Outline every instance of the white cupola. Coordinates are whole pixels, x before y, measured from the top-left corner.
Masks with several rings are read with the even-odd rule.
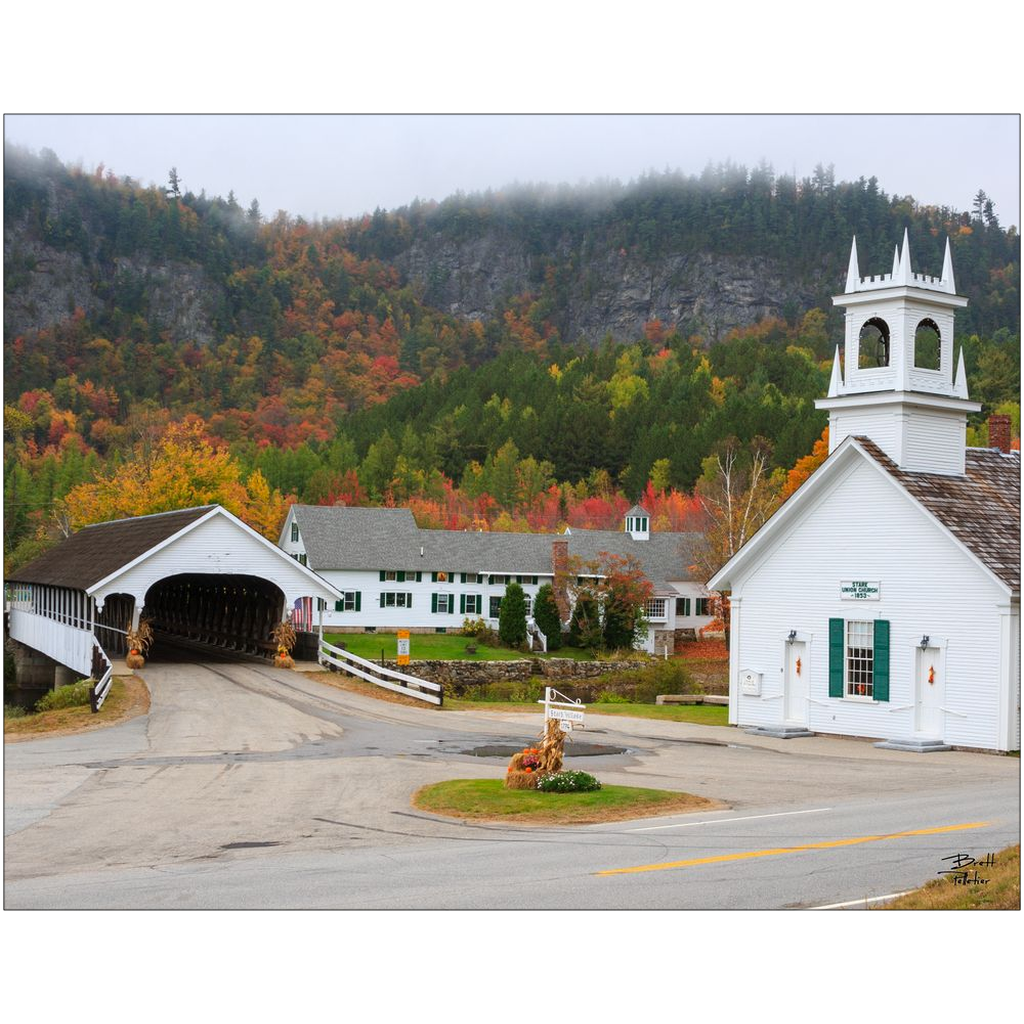
[[[850,435],[870,437],[901,469],[950,475],[964,475],[967,413],[980,410],[981,404],[969,401],[962,349],[954,372],[954,310],[967,306],[967,299],[956,294],[948,239],[940,278],[913,273],[908,235],[905,230],[902,249],[895,249],[891,274],[860,277],[856,243],[853,239],[845,293],[832,298],[834,303],[845,308],[845,361],[837,345],[827,399],[816,400],[816,406],[829,411],[829,452]]]
[[[650,536],[650,513],[640,505],[635,505],[625,514],[624,530],[635,540],[647,540]]]

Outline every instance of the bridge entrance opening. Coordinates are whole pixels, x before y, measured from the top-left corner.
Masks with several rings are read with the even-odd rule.
[[[224,654],[271,656],[275,650],[270,633],[282,619],[285,598],[281,589],[267,579],[249,575],[181,574],[165,578],[153,584],[147,592],[142,615],[152,626],[156,638],[147,658],[160,660],[163,655],[180,661],[182,649],[207,650]]]

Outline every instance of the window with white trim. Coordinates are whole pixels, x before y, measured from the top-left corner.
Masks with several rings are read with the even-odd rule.
[[[508,581],[508,576],[501,574],[492,574],[490,577],[490,584],[495,585],[506,585]]]
[[[645,608],[645,614],[648,619],[666,619],[666,601],[662,598],[655,598],[647,601]]]
[[[380,603],[381,607],[412,608],[412,597],[411,593],[401,592],[383,592],[380,596]]]
[[[343,593],[343,599],[335,602],[335,611],[360,611],[360,593],[353,591]]]
[[[297,542],[299,539],[299,529],[297,523],[292,522],[291,527],[290,538],[292,542]]]
[[[696,598],[696,616],[710,616],[709,598]]]
[[[462,573],[462,582],[470,584],[477,585],[481,583],[481,578],[479,573]]]
[[[874,691],[874,622],[849,620],[846,625],[845,690],[846,696],[855,697],[873,697]]]
[[[489,617],[493,619],[499,618],[500,612],[500,607],[502,599],[500,596],[491,596],[489,600]]]
[[[465,613],[468,615],[480,615],[482,608],[482,600],[481,595],[477,594],[464,595],[465,599]]]
[[[433,612],[440,614],[450,614],[454,609],[454,594],[448,593],[438,593],[433,596]]]
[[[383,579],[386,581],[397,581],[397,571],[384,571]]]
[[[532,610],[533,606],[533,598],[529,595],[524,595],[525,607],[525,613],[527,617],[532,616],[533,612]]]

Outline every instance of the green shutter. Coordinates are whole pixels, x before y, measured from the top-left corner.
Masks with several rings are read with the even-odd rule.
[[[355,611],[358,612],[361,610],[361,592],[355,592]]]
[[[437,613],[438,595],[435,593],[431,595],[431,609],[432,613]]]
[[[422,572],[420,571],[416,571],[415,576],[416,582],[421,582],[422,578]]]
[[[406,575],[405,571],[397,571],[397,582],[404,582],[406,578]]]
[[[383,592],[380,595],[380,607],[385,607],[385,596]]]
[[[460,598],[460,614],[464,615],[466,611],[466,595],[461,593]]]
[[[841,698],[844,694],[845,632],[845,621],[840,618],[829,618],[829,696]]]
[[[467,581],[467,575],[465,572],[461,573],[461,583],[465,584]]]
[[[407,601],[406,608],[411,610],[412,606],[412,593],[407,594]]]
[[[438,575],[436,571],[435,571],[431,573],[431,582],[437,582],[437,575]]]
[[[890,631],[890,623],[887,619],[874,621],[873,641],[874,651],[873,696],[876,701],[889,701],[889,691]]]
[[[379,574],[379,578],[381,582],[385,582],[385,572],[384,570],[380,570]]]
[[[335,612],[339,612],[344,610],[343,606],[344,604],[343,600],[339,600],[335,602]]]

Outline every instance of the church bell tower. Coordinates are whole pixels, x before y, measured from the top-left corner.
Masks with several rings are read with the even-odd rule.
[[[948,239],[940,278],[913,273],[908,235],[905,230],[902,248],[895,250],[891,273],[861,278],[855,237],[853,241],[845,292],[832,298],[834,303],[845,308],[845,361],[837,345],[827,399],[816,400],[816,406],[829,411],[829,439],[830,453],[849,435],[868,436],[903,470],[951,475],[964,475],[967,413],[979,411],[982,405],[969,401],[962,349],[954,372],[954,310],[967,306],[967,299],[956,294]]]

